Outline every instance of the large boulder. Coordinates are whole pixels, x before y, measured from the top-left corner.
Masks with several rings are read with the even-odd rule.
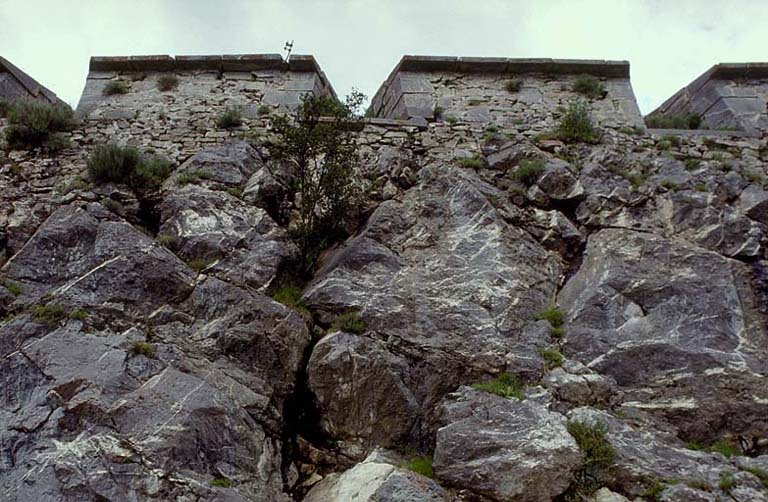
[[[147,314],[165,303],[181,300],[191,292],[195,274],[178,258],[144,234],[97,203],[72,203],[55,211],[16,255],[3,268],[3,272],[21,287],[16,303],[28,305],[43,301],[65,304],[69,306],[101,311],[110,316],[121,316],[133,313]]]
[[[166,195],[161,205],[161,225],[159,234],[177,254],[187,260],[202,260],[214,266],[208,271],[229,281],[259,289],[269,285],[282,261],[295,253],[295,246],[290,242],[285,233],[267,214],[264,210],[250,205],[226,191],[214,190],[195,185],[188,185]]]
[[[582,455],[574,439],[567,431],[565,418],[561,414],[551,412],[543,405],[527,400],[508,399],[462,386],[457,393],[449,396],[442,408],[442,421],[445,425],[437,431],[434,459],[435,473],[441,481],[499,501],[514,500],[535,502],[552,499],[561,494],[570,486],[572,475],[582,464]]]
[[[556,258],[524,231],[505,219],[512,210],[504,207],[502,193],[478,179],[476,173],[437,163],[420,170],[420,183],[401,198],[380,204],[360,233],[349,240],[337,253],[328,259],[306,291],[305,298],[322,322],[331,322],[335,314],[358,309],[369,328],[362,336],[367,343],[340,337],[330,339],[309,367],[310,386],[324,404],[338,391],[358,401],[351,407],[321,407],[327,431],[337,437],[350,437],[377,429],[380,412],[373,408],[393,387],[398,398],[389,404],[386,414],[413,424],[432,414],[442,395],[469,379],[486,372],[509,371],[531,378],[539,378],[543,362],[524,328],[532,322],[534,314],[552,302],[561,268]],[[408,426],[401,422],[396,428],[376,432],[377,442],[394,442]],[[367,359],[372,351],[391,354],[376,357],[377,365],[353,366],[347,360]],[[362,386],[366,388],[365,396],[351,391]],[[356,378],[347,373],[351,368],[359,368]],[[367,432],[360,438],[370,443],[372,436]],[[341,357],[351,344],[353,355]],[[351,427],[329,427],[333,424],[355,424]]]
[[[590,236],[583,262],[577,273],[566,283],[559,296],[559,305],[564,309],[568,325],[565,343],[566,355],[615,380],[626,392],[625,399],[673,421],[685,437],[711,441],[724,433],[764,435],[768,403],[764,375],[767,368],[768,341],[750,282],[750,269],[744,264],[692,245],[651,234],[620,229],[605,229]]]
[[[431,479],[395,466],[379,456],[374,452],[363,462],[340,474],[331,474],[315,485],[304,498],[302,502],[448,502],[454,500],[447,492]]]

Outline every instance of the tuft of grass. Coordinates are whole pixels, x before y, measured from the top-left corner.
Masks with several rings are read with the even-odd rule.
[[[600,80],[593,76],[589,75],[580,75],[573,81],[572,90],[590,99],[602,99],[608,94],[604,84]]]
[[[227,187],[226,192],[233,196],[237,198],[242,198],[243,194],[243,189],[239,187]]]
[[[213,178],[213,176],[210,172],[202,170],[194,170],[185,172],[178,176],[176,183],[181,186],[188,184],[193,184],[198,182],[202,180],[209,180]]]
[[[512,179],[519,182],[528,187],[534,184],[545,170],[545,162],[540,159],[536,159],[532,160],[524,159],[519,164],[516,170],[511,175]]]
[[[13,282],[6,282],[5,287],[8,291],[10,293],[14,296],[19,296],[23,291],[23,289],[20,284]]]
[[[551,326],[556,327],[554,328],[561,327],[564,323],[564,316],[561,310],[555,306],[552,306],[548,308],[535,313],[534,316],[534,320],[545,320],[549,322]]]
[[[170,174],[172,170],[172,162],[158,157],[149,157],[141,154],[137,149],[130,147],[123,147],[112,144],[98,145],[87,159],[87,166],[90,179],[97,184],[111,182],[127,184],[134,188],[157,188]]]
[[[703,491],[711,491],[711,486],[707,480],[703,479],[690,479],[688,480],[684,480],[684,484],[691,488]]]
[[[545,371],[562,365],[564,359],[563,356],[557,348],[551,347],[553,348],[539,348],[538,351],[539,355],[541,355],[544,360],[545,364]]]
[[[257,109],[257,113],[259,116],[263,116],[270,115],[272,111],[272,107],[268,105],[264,104],[260,104]]]
[[[90,314],[86,311],[81,309],[76,309],[78,310],[71,311],[68,315],[69,318],[74,320],[78,320],[82,321],[86,319],[89,315]]]
[[[215,477],[210,481],[210,485],[215,487],[230,488],[235,484],[229,479],[224,477]]]
[[[341,331],[358,334],[362,333],[366,330],[367,326],[364,320],[360,316],[358,312],[349,312],[336,317],[331,326],[329,331]]]
[[[567,424],[567,430],[576,441],[579,448],[585,455],[585,464],[588,466],[608,467],[612,464],[615,457],[615,450],[606,438],[607,428],[605,424],[601,423],[596,423],[591,425],[581,421],[569,421]]]
[[[648,500],[656,502],[660,501],[662,492],[665,490],[666,486],[657,479],[655,479],[650,486],[643,491],[640,495]]]
[[[719,453],[723,455],[727,458],[734,456],[742,455],[740,448],[725,440],[719,440],[708,447],[709,451]]]
[[[724,472],[721,472],[719,479],[718,486],[723,492],[728,493],[732,490],[736,483],[734,478],[732,474]]]
[[[272,299],[290,308],[303,316],[308,316],[311,314],[302,298],[302,288],[290,283],[280,285],[274,292],[272,295]]]
[[[635,136],[642,135],[644,131],[642,127],[636,126],[629,127],[627,126],[622,126],[617,129],[618,132],[622,134],[633,135]]]
[[[241,126],[243,122],[242,111],[241,107],[235,106],[230,107],[226,107],[224,111],[219,114],[216,119],[216,124],[219,129],[229,129]]]
[[[594,144],[599,142],[600,137],[598,132],[593,123],[589,106],[585,101],[577,101],[569,106],[558,127],[557,133],[557,137],[566,142],[581,142]]]
[[[701,162],[699,159],[693,158],[685,158],[684,163],[686,170],[690,171],[694,170],[698,168]]]
[[[694,188],[695,191],[700,192],[705,192],[707,191],[706,186],[704,183],[696,183],[693,188]]]
[[[10,107],[7,112],[9,125],[4,132],[5,141],[10,149],[25,149],[39,147],[53,151],[57,151],[69,147],[69,141],[55,133],[68,131],[74,126],[72,109],[63,105],[50,105],[34,101],[22,101]]]
[[[158,234],[156,237],[157,242],[163,246],[170,249],[174,249],[178,247],[179,241],[178,237],[174,235],[168,234]]]
[[[103,93],[105,96],[109,96],[121,94],[127,94],[129,91],[129,85],[124,81],[119,79],[117,80],[113,80],[107,83],[103,90]]]
[[[161,92],[166,92],[174,90],[178,87],[179,81],[177,76],[172,74],[167,74],[159,77],[157,81],[157,87]]]
[[[524,82],[520,79],[513,79],[507,81],[504,86],[505,90],[510,93],[516,93],[520,91]]]
[[[137,355],[142,355],[148,358],[152,358],[155,356],[156,350],[155,346],[153,344],[146,342],[137,341],[132,344],[130,349],[130,353]]]
[[[54,327],[61,321],[67,317],[66,311],[62,305],[38,305],[32,308],[32,313],[33,317],[36,321],[49,327]]]
[[[680,187],[675,183],[670,180],[666,179],[664,179],[659,182],[660,186],[668,190],[673,191],[677,191]]]
[[[459,119],[456,117],[452,115],[450,115],[445,117],[445,120],[448,124],[453,125],[459,122]]]
[[[433,462],[432,457],[428,456],[424,456],[420,457],[417,457],[410,460],[403,466],[407,469],[429,478],[434,478]]]
[[[473,169],[479,169],[485,166],[485,159],[479,154],[475,154],[473,157],[456,159],[455,163],[461,167]]]
[[[558,340],[562,339],[565,335],[565,329],[562,327],[556,327],[552,326],[551,328],[550,326],[550,335],[553,339]]]
[[[765,489],[768,489],[768,471],[759,468],[753,467],[741,467],[741,470],[748,472],[754,475],[760,479]]]
[[[701,117],[694,113],[688,113],[686,114],[678,114],[668,115],[652,114],[646,117],[645,120],[646,126],[650,128],[667,129],[698,129],[701,124]]]
[[[472,383],[471,388],[501,396],[508,399],[513,397],[519,400],[524,400],[523,386],[515,376],[508,373],[503,373],[495,378],[486,382]]]
[[[199,273],[207,268],[217,260],[210,259],[192,259],[187,262],[187,265],[193,270]]]

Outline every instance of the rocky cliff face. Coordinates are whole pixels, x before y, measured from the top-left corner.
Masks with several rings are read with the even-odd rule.
[[[17,151],[1,158],[0,235],[7,261],[2,268],[0,343],[0,494],[8,501],[442,501],[575,500],[588,491],[592,500],[768,501],[767,277],[766,244],[768,209],[766,139],[694,136],[671,139],[606,130],[601,143],[592,146],[533,140],[536,130],[485,131],[477,125],[434,123],[427,127],[369,125],[359,134],[363,158],[359,174],[371,190],[365,219],[346,241],[329,250],[302,295],[311,315],[292,310],[269,297],[282,266],[297,252],[276,209],[283,185],[266,149],[239,140],[202,150],[178,167],[163,187],[149,198],[121,185],[91,187],[79,180],[88,146],[52,158]],[[339,314],[358,311],[367,328],[348,332],[328,328]],[[601,460],[572,424],[592,430],[613,452]],[[521,386],[496,395],[481,384],[512,376]],[[543,159],[541,172],[529,179],[519,176],[525,159]],[[179,178],[203,170],[210,174],[182,185]]]

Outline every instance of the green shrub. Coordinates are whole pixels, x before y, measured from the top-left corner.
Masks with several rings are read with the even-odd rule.
[[[68,314],[68,318],[70,319],[83,321],[84,320],[88,317],[89,313],[86,311],[81,309],[77,309],[77,310],[72,311]]]
[[[32,308],[32,314],[35,320],[40,323],[52,327],[56,325],[66,317],[66,312],[63,306],[59,305],[38,305]]]
[[[694,113],[688,113],[686,114],[674,114],[668,115],[652,114],[646,117],[645,120],[646,126],[650,128],[661,129],[698,129],[701,124],[701,117]]]
[[[292,116],[277,115],[271,119],[273,138],[269,149],[275,161],[285,169],[294,180],[293,189],[302,202],[297,209],[290,234],[299,249],[299,269],[304,276],[309,276],[322,250],[349,235],[346,225],[357,216],[363,200],[363,196],[358,179],[359,147],[354,125],[362,125],[358,111],[366,96],[353,89],[343,103],[328,96],[304,96]]]
[[[604,84],[598,79],[590,75],[581,75],[576,78],[571,89],[575,92],[583,95],[591,99],[602,99],[608,94]]]
[[[583,101],[579,101],[570,105],[560,123],[557,132],[558,139],[568,142],[576,142],[595,143],[599,142],[599,136],[598,132],[594,126],[591,118],[589,105]]]
[[[216,487],[229,488],[233,486],[234,484],[230,479],[223,477],[215,477],[210,481],[210,485]]]
[[[177,88],[179,83],[178,76],[170,74],[166,74],[159,77],[157,81],[157,86],[159,90],[164,92],[171,91]]]
[[[142,355],[149,358],[153,358],[156,352],[156,348],[153,344],[145,342],[138,341],[131,344],[130,352],[135,355]]]
[[[734,478],[732,474],[724,472],[722,472],[719,477],[719,481],[718,485],[721,490],[728,493],[732,490],[736,483]]]
[[[540,159],[529,160],[525,159],[519,162],[519,164],[516,170],[512,174],[512,179],[521,183],[526,186],[531,186],[537,181],[545,169],[545,162]]]
[[[331,326],[329,331],[341,331],[358,334],[363,333],[366,329],[366,323],[357,312],[349,312],[336,317]]]
[[[567,423],[567,430],[575,440],[579,448],[585,455],[585,464],[588,466],[597,466],[608,467],[613,463],[615,455],[615,450],[606,438],[607,428],[605,424],[601,423],[596,423],[591,425],[585,422],[573,420]]]
[[[0,118],[2,118],[6,117],[8,113],[11,108],[11,104],[4,100],[0,100]]]
[[[62,105],[50,105],[34,101],[22,101],[11,107],[7,112],[9,125],[4,132],[7,145],[13,149],[24,149],[38,147],[43,147],[54,151],[68,146],[68,141],[55,134],[56,133],[70,130],[73,126],[73,112],[69,107]]]
[[[22,287],[18,283],[12,282],[5,282],[5,287],[8,291],[10,293],[15,296],[19,296],[22,292],[23,291]]]
[[[471,384],[472,388],[501,396],[507,398],[513,397],[522,400],[524,399],[523,386],[515,376],[508,373],[503,373],[490,381]]]
[[[117,80],[113,80],[107,83],[103,90],[103,93],[105,96],[109,96],[121,94],[127,94],[129,91],[129,85],[124,81],[119,79]]]
[[[480,154],[476,154],[471,157],[466,158],[460,158],[456,159],[455,163],[461,167],[473,169],[479,169],[485,166],[485,159]]]
[[[505,83],[504,87],[506,91],[512,93],[516,93],[520,91],[524,82],[520,79],[512,79]]]
[[[87,164],[90,179],[97,184],[112,182],[126,184],[135,188],[156,188],[167,178],[172,170],[172,164],[167,160],[155,157],[145,157],[137,149],[130,147],[122,147],[111,144],[97,146],[88,159]]]
[[[263,116],[271,114],[273,108],[268,105],[264,104],[260,104],[257,109],[257,113],[259,116]]]
[[[216,117],[216,122],[217,126],[222,129],[229,129],[241,126],[243,122],[242,117],[242,108],[235,106],[231,107],[228,107]]]
[[[405,468],[426,477],[430,478],[434,478],[433,461],[431,457],[427,456],[417,457],[410,460],[406,463]]]
[[[565,329],[562,327],[557,327],[554,326],[550,327],[550,336],[555,339],[557,340],[562,339],[565,335]]]
[[[544,360],[545,364],[545,371],[562,365],[564,358],[560,352],[557,348],[551,347],[553,348],[539,348],[538,351],[539,355],[541,355]]]
[[[308,316],[311,314],[302,298],[303,293],[301,288],[293,284],[287,283],[279,286],[272,295],[272,298],[276,301],[290,308],[303,316]]]
[[[552,306],[548,308],[535,313],[534,316],[534,320],[545,320],[549,322],[551,326],[556,327],[561,327],[564,323],[564,316],[561,310],[555,306]]]

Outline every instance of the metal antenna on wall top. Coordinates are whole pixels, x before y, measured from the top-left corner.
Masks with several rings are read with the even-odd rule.
[[[283,50],[286,51],[286,55],[284,60],[287,64],[289,62],[294,42],[292,39],[290,42],[286,41],[285,45]]]

